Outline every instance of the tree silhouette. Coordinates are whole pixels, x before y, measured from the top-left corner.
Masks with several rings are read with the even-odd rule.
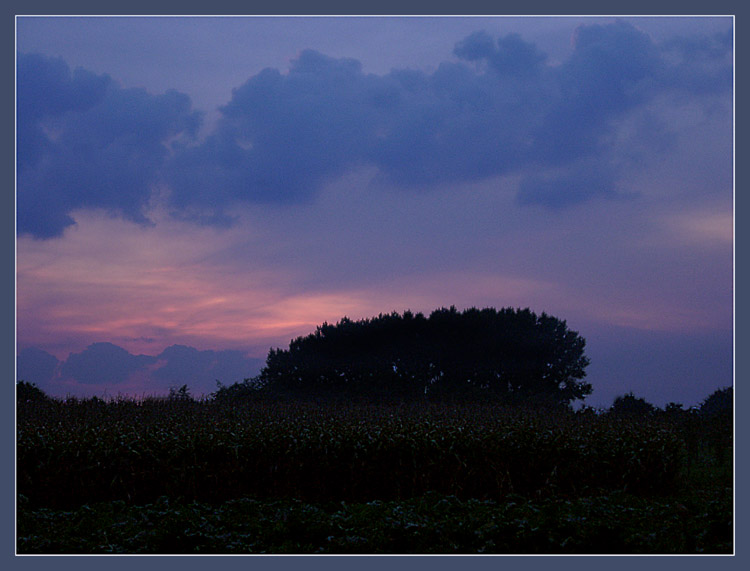
[[[48,395],[34,383],[32,383],[21,380],[16,385],[16,396],[17,402],[41,402],[48,401],[49,399]]]
[[[191,395],[187,383],[178,388],[172,387],[169,390],[168,399],[174,401],[189,401],[193,399]]]
[[[729,386],[715,391],[704,400],[699,407],[700,429],[708,443],[713,457],[719,462],[731,466],[732,459],[734,412],[733,388]]]
[[[268,392],[294,395],[383,397],[392,399],[493,397],[512,402],[543,402],[551,404],[568,404],[591,393],[591,385],[582,381],[589,361],[584,355],[585,340],[574,331],[569,330],[565,322],[544,313],[539,316],[527,309],[470,308],[462,312],[452,307],[435,310],[429,317],[411,312],[382,314],[375,318],[353,321],[345,317],[334,325],[323,323],[313,334],[293,340],[287,349],[271,349],[259,379]]]
[[[637,397],[631,392],[624,395],[616,397],[612,405],[609,410],[610,414],[623,417],[642,417],[650,415],[654,413],[656,409],[652,404],[648,403],[645,399]]]
[[[703,416],[731,415],[733,408],[733,387],[726,387],[717,390],[707,397],[701,404],[699,410]]]

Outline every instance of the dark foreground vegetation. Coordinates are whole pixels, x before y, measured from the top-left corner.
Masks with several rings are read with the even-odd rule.
[[[392,313],[365,320],[322,324],[313,334],[293,340],[287,350],[272,350],[259,377],[229,386],[220,385],[210,399],[194,400],[186,385],[162,399],[52,399],[28,382],[17,385],[17,548],[20,553],[729,553],[733,551],[732,389],[715,392],[695,411],[671,403],[662,411],[631,394],[619,396],[608,411],[572,410],[571,402],[587,397],[585,340],[556,317],[508,308],[457,311],[453,306],[429,314]]]
[[[247,386],[226,387],[211,399],[193,400],[185,386],[165,399],[52,399],[28,383],[18,385],[17,426],[17,551],[23,553],[727,553],[733,552],[732,389],[716,392],[699,408],[687,411],[675,404],[660,410],[629,394],[619,398],[608,411],[510,406],[501,402],[346,402],[285,400],[249,391]],[[234,392],[245,398],[225,398]]]

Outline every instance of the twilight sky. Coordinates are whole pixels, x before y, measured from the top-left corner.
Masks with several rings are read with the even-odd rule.
[[[615,396],[631,391],[660,406],[672,401],[695,405],[716,389],[733,384],[733,22],[731,18],[327,18],[17,18],[17,319],[18,375],[57,395],[154,394],[187,383],[196,395],[256,374],[269,350],[313,331],[317,324],[409,309],[426,313],[440,307],[525,307],[557,316],[587,339],[589,405],[608,407]]]

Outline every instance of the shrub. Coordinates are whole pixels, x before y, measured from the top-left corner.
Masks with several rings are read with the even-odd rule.
[[[49,398],[43,390],[38,387],[33,383],[30,383],[22,380],[16,384],[16,396],[17,402],[43,402],[49,400]]]
[[[645,399],[637,397],[631,392],[625,395],[617,397],[610,408],[609,413],[615,416],[628,417],[645,417],[653,414],[656,409],[652,404],[648,403]]]

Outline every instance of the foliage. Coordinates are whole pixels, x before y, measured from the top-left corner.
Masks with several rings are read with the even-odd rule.
[[[219,504],[174,501],[164,496],[147,505],[129,506],[122,501],[87,505],[68,511],[19,509],[18,546],[19,553],[85,553],[230,554],[253,553],[333,554],[380,553],[442,554],[459,553],[583,554],[592,553],[629,554],[732,553],[731,490],[717,490],[696,502],[646,499],[620,492],[581,498],[527,498],[513,494],[503,501],[466,499],[432,493],[408,500],[313,504],[296,500],[240,498]]]
[[[645,399],[637,397],[631,392],[625,395],[616,397],[612,405],[609,410],[609,413],[616,416],[633,417],[644,417],[652,414],[656,411],[656,407],[646,401]]]
[[[218,402],[238,402],[250,400],[257,400],[263,397],[262,388],[258,380],[254,378],[246,378],[240,383],[234,383],[228,386],[223,384],[217,380],[217,390],[210,397]]]
[[[185,384],[179,388],[171,387],[169,390],[168,400],[174,400],[182,401],[193,400],[189,390],[188,386]]]
[[[43,390],[36,386],[36,384],[21,380],[16,385],[16,396],[17,402],[42,402],[48,400],[49,398]]]
[[[161,495],[199,501],[222,501],[242,496],[291,497],[313,501],[359,501],[404,499],[432,491],[464,497],[500,498],[510,493],[538,495],[587,493],[593,490],[624,490],[653,495],[672,490],[677,483],[684,453],[679,434],[667,425],[559,413],[555,415],[492,405],[469,405],[351,406],[257,401],[240,405],[174,400],[131,402],[122,400],[108,403],[87,401],[54,402],[19,408],[17,447],[17,488],[34,507],[67,507],[99,501],[151,502]]]
[[[313,396],[327,395],[405,400],[483,398],[490,396],[505,402],[540,402],[552,405],[568,404],[591,393],[591,385],[582,381],[589,361],[584,355],[585,340],[576,332],[568,330],[565,322],[544,313],[539,316],[527,309],[470,309],[460,312],[452,307],[436,310],[427,317],[409,312],[382,314],[375,318],[356,321],[345,318],[334,325],[323,323],[313,334],[293,340],[287,350],[271,349],[259,379],[267,391],[278,394]]]
[[[733,411],[733,387],[726,387],[717,390],[707,397],[701,404],[698,411],[705,416],[731,415]]]
[[[679,417],[685,414],[686,412],[683,405],[681,403],[669,402],[662,411],[668,416],[675,417]]]
[[[246,400],[143,399],[83,399],[19,401],[17,411],[18,552],[22,553],[726,553],[732,550],[732,457],[715,455],[709,418],[694,411],[634,417],[599,414],[592,410],[552,413],[488,403],[429,403],[392,405],[286,402],[257,396]]]
[[[728,387],[718,390],[707,397],[702,403],[699,409],[699,415],[700,419],[698,423],[703,434],[703,438],[707,441],[710,454],[720,463],[731,466],[732,462],[732,451],[734,426],[734,416],[733,387]]]

